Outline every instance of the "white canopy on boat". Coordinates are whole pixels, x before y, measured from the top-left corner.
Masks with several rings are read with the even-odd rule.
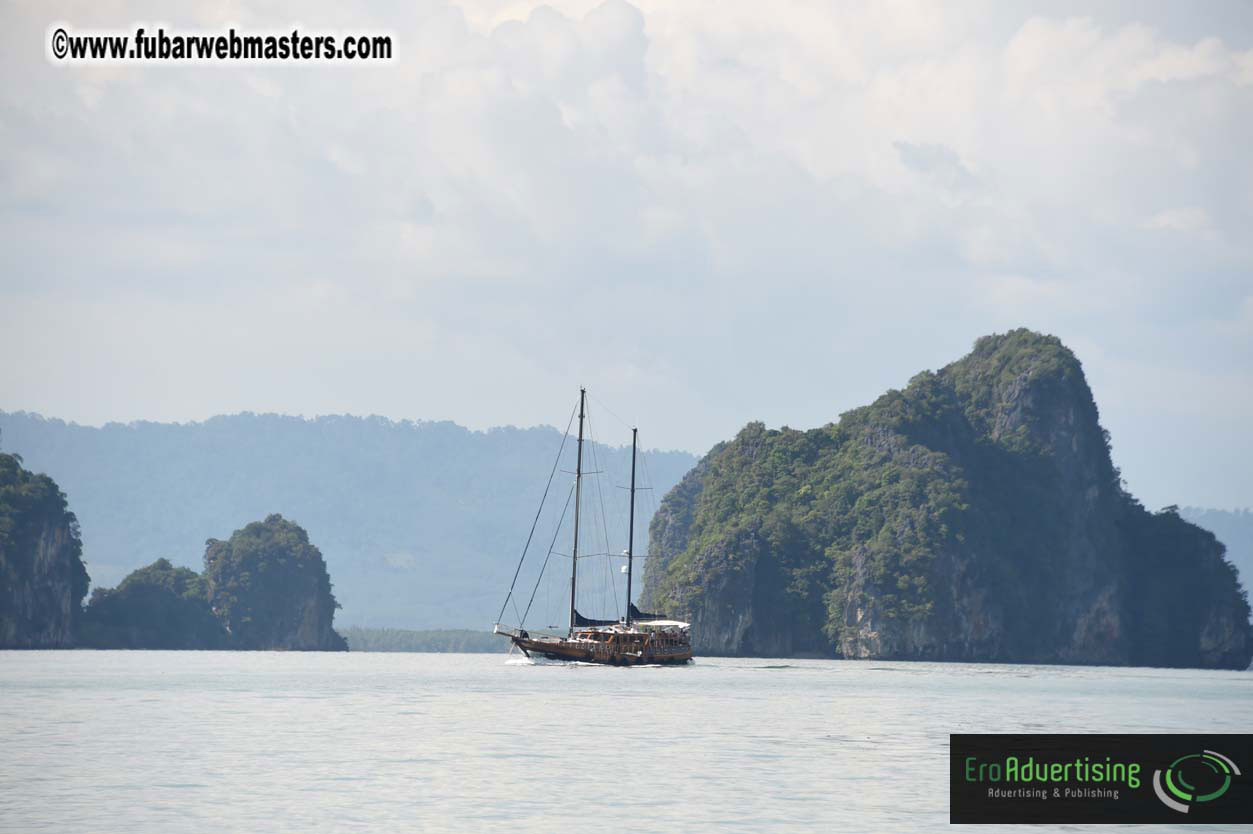
[[[690,623],[673,620],[643,620],[641,621],[633,621],[632,625],[642,628],[647,627],[672,628],[688,628]]]

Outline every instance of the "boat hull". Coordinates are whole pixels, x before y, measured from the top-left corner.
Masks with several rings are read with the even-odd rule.
[[[553,660],[622,666],[645,665],[680,665],[690,662],[693,656],[690,646],[675,646],[657,650],[645,646],[636,651],[606,643],[558,638],[535,638],[510,635],[511,642],[529,656],[538,656]]]

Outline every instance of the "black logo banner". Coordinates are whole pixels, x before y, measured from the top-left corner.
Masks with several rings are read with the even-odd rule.
[[[1021,735],[955,734],[950,735],[950,823],[1042,823],[1065,824],[1102,823],[1253,823],[1253,734],[1197,735]]]

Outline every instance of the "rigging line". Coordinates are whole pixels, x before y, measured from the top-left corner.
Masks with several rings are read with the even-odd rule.
[[[600,610],[605,612],[605,589],[608,584],[610,597],[615,601],[614,610],[614,617],[619,616],[616,601],[618,597],[618,586],[614,580],[614,574],[613,557],[609,557],[609,523],[605,516],[605,485],[601,478],[596,478],[596,497],[600,503],[600,532],[605,542],[605,554],[606,558],[603,565],[604,574],[609,577],[609,582],[605,582],[602,578],[600,584]],[[609,467],[609,458],[606,458],[605,466]],[[606,454],[610,447],[605,447]]]
[[[649,489],[648,497],[651,508],[654,513],[658,512],[660,508],[660,502],[665,496],[658,497],[655,484],[656,483],[652,480],[650,471],[646,471],[650,486]]]
[[[521,616],[518,611],[515,600],[510,595],[510,601],[513,609],[515,613],[519,618],[519,627],[521,627]]]
[[[630,423],[615,413],[602,401],[593,395],[588,394],[589,399],[594,399],[598,406],[602,408],[611,416],[622,424],[627,429],[635,428],[635,424]]]
[[[599,480],[597,478],[596,487],[599,500],[606,555],[610,556],[612,552],[609,543],[608,527],[606,517],[604,502],[604,492]],[[616,617],[622,615],[617,603],[616,579],[613,572],[612,558],[606,561],[612,590]],[[593,439],[592,448],[593,465],[599,469],[599,465],[596,457],[594,435],[592,435]],[[590,436],[592,432],[590,414],[588,418]]]
[[[551,596],[551,588],[552,582],[544,583],[545,597],[543,605],[543,610],[550,613],[552,611]],[[539,584],[544,578],[544,572],[542,568],[537,580],[537,589]],[[559,532],[562,519],[560,519],[554,529]],[[555,537],[551,544],[555,546]],[[549,554],[551,555],[552,548],[550,545]],[[524,627],[520,621],[520,628]]]
[[[648,465],[648,455],[640,451],[639,457],[643,471],[644,478],[649,486],[642,488],[652,493],[656,487],[652,480]],[[655,501],[655,496],[648,496]],[[639,486],[637,490],[641,489]]]
[[[554,477],[567,441],[576,409],[572,409],[570,417],[542,497],[521,555],[508,593],[496,621],[500,622],[512,596],[515,586],[541,514]]]
[[[528,615],[535,598],[536,593],[543,579],[545,569],[552,554],[556,540],[560,532],[575,489],[573,483],[569,489],[566,501],[561,515],[556,526],[549,549],[536,581],[530,599],[519,623],[520,628],[524,626],[526,616]]]
[[[655,483],[652,479],[648,464],[648,455],[640,452],[639,457],[642,466],[644,478],[647,484],[648,511],[650,522],[659,510],[659,502],[655,493]],[[644,532],[645,558],[651,548],[651,540],[648,535],[650,531],[647,526]],[[640,583],[641,590],[644,583]]]

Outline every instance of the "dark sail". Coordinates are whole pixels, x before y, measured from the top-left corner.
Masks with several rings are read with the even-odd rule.
[[[586,618],[574,609],[573,613],[574,627],[585,627],[608,626],[617,624],[618,620],[605,620]]]
[[[632,602],[630,605],[630,616],[633,621],[662,620],[668,619],[665,615],[641,612]]]

